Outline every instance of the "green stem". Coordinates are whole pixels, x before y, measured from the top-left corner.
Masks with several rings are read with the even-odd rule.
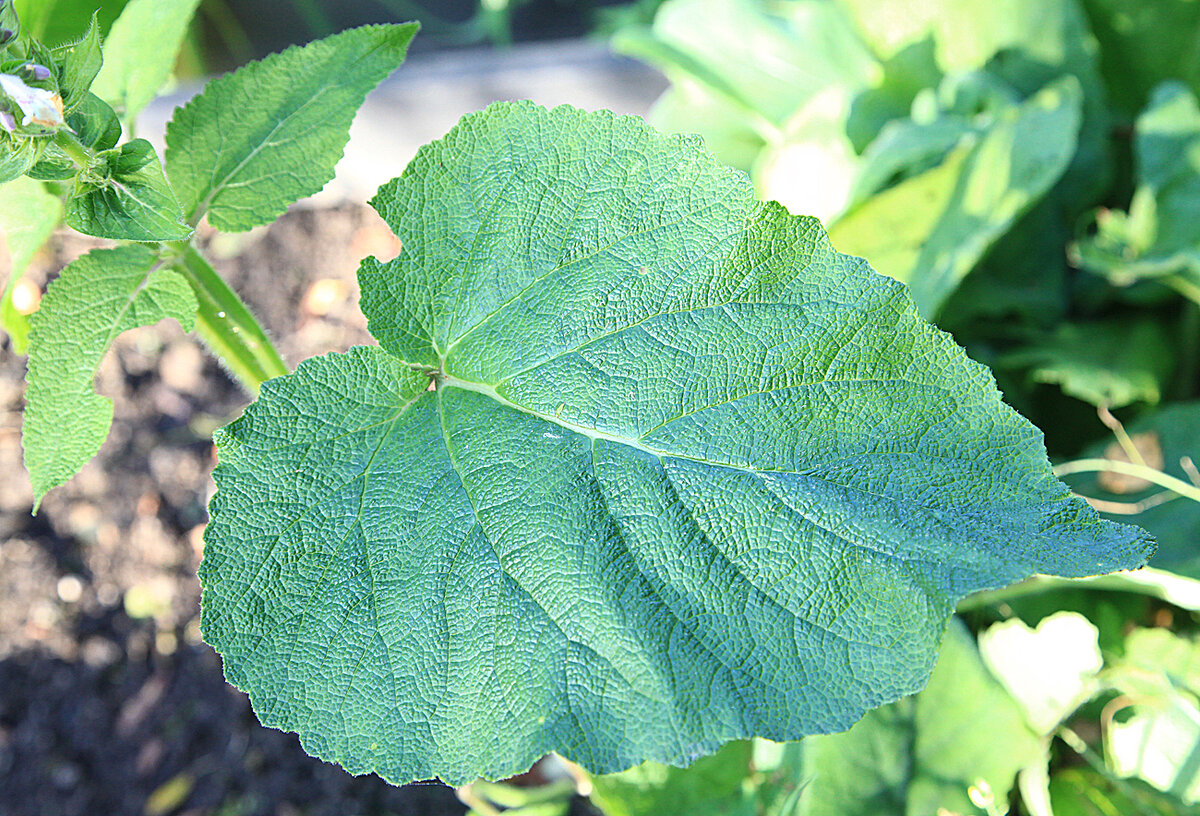
[[[93,157],[87,147],[72,133],[66,130],[60,130],[55,134],[54,143],[73,160],[80,169],[86,169],[92,166]]]
[[[196,249],[186,242],[174,242],[168,245],[179,254],[174,266],[191,284],[199,305],[197,331],[200,336],[253,396],[257,396],[260,387],[266,380],[289,373],[288,368],[256,319],[238,295],[230,288]]]
[[[1165,488],[1194,501],[1200,502],[1200,488],[1189,483],[1152,468],[1138,464],[1107,459],[1082,459],[1064,463],[1054,468],[1055,475],[1059,477],[1070,474],[1092,472],[1110,472],[1139,478]]]

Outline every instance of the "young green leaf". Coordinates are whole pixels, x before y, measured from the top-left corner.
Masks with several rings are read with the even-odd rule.
[[[367,94],[403,61],[417,24],[364,26],[270,56],[210,83],[201,94],[177,111],[167,130],[167,171],[193,226],[206,212],[212,225],[224,231],[243,231],[272,221],[296,200],[319,191],[331,178],[347,141],[352,118]]]
[[[926,688],[917,696],[872,712],[846,733],[806,740],[804,753],[805,771],[810,780],[800,800],[799,816],[897,816],[940,813],[985,814],[968,793],[972,787],[987,796],[979,782],[986,783],[993,801],[1003,807],[1018,771],[1030,764],[1046,761],[1046,748],[1025,722],[1020,708],[986,669],[968,629],[956,618],[946,635],[939,661]]]
[[[186,238],[193,232],[182,220],[182,212],[175,194],[166,180],[152,145],[144,139],[136,139],[113,149],[97,153],[100,168],[78,176],[72,195],[67,200],[65,220],[68,225],[81,232],[99,237],[143,242],[181,240]]]
[[[745,176],[721,166],[691,138],[660,136],[637,119],[522,103],[496,105],[464,119],[446,138],[425,148],[373,203],[404,242],[404,253],[387,265],[369,259],[360,271],[364,310],[381,345],[318,358],[265,385],[257,402],[217,436],[220,457],[202,567],[204,634],[266,724],[299,732],[309,752],[396,781],[506,776],[553,749],[603,773],[651,758],[680,764],[743,735],[785,739],[845,729],[869,709],[917,690],[929,675],[946,619],[962,595],[1038,573],[1083,575],[1142,565],[1153,545],[1142,531],[1105,522],[1052,476],[1038,430],[1002,404],[989,373],[918,316],[904,287],[833,251],[817,222],[757,201]]]
[[[133,121],[169,78],[189,23],[200,0],[131,0],[114,23],[104,44],[104,63],[92,87],[93,92],[121,110],[126,120]]]
[[[69,265],[49,287],[40,310],[33,315],[31,325],[25,413],[22,434],[25,463],[31,477],[37,504],[48,490],[67,481],[99,450],[112,422],[112,401],[95,393],[92,380],[105,352],[121,332],[171,317],[188,330],[192,327],[197,307],[191,288],[180,275],[164,268],[154,252],[142,246],[127,246],[114,249],[94,250]]]
[[[96,14],[93,16],[87,30],[83,37],[78,42],[55,49],[53,53],[62,67],[59,77],[59,91],[63,101],[64,109],[68,114],[77,107],[87,94],[102,64],[100,37]]]
[[[19,311],[12,302],[16,282],[20,280],[33,256],[49,238],[61,218],[62,204],[59,198],[46,190],[43,185],[29,178],[19,178],[0,186],[0,228],[9,256],[9,277],[0,300],[0,326],[10,335],[13,351],[24,354],[27,344],[29,317]]]

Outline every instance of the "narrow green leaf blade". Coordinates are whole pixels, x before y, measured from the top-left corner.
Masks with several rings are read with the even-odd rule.
[[[177,111],[167,130],[167,170],[192,225],[206,212],[213,226],[226,231],[242,231],[275,220],[292,202],[319,191],[334,175],[334,168],[348,139],[350,123],[366,95],[403,61],[417,24],[364,26],[270,56],[210,83],[201,94]]]
[[[62,214],[62,204],[59,198],[48,192],[43,185],[32,179],[22,177],[0,186],[0,229],[9,255],[10,273],[0,301],[0,325],[10,336],[14,352],[23,354],[26,350],[30,318],[17,310],[11,300],[16,282],[23,276],[34,255],[51,236]]]
[[[40,310],[33,315],[31,323],[26,399],[22,436],[25,464],[30,473],[37,504],[48,490],[69,480],[99,449],[111,425],[112,403],[93,390],[93,378],[102,358],[116,336],[126,330],[173,318],[189,331],[195,318],[196,302],[188,283],[176,273],[162,268],[157,257],[148,247],[129,246],[93,251],[69,265],[49,287]]]
[[[150,242],[186,239],[193,231],[182,220],[182,212],[174,192],[166,180],[152,145],[144,139],[138,139],[99,154],[99,158],[107,162],[107,168],[102,177],[88,179],[82,174],[77,178],[74,191],[67,201],[65,220],[68,225],[85,234],[111,239]]]
[[[510,775],[552,749],[603,773],[650,759],[681,764],[742,736],[784,740],[845,729],[869,709],[917,690],[927,679],[946,620],[959,597],[1038,573],[1084,575],[1141,565],[1153,546],[1144,532],[1104,522],[1052,476],[1038,430],[1002,404],[989,373],[919,317],[904,287],[833,251],[818,223],[756,200],[746,177],[721,166],[692,139],[660,136],[637,119],[517,103],[469,116],[443,140],[426,147],[374,203],[405,244],[397,260],[360,269],[364,310],[380,346],[317,358],[264,385],[259,400],[217,438],[220,458],[202,568],[204,634],[266,724],[298,732],[309,752],[398,782],[437,776],[451,782]]]
[[[132,120],[154,97],[170,77],[180,47],[199,0],[131,0],[114,23],[104,44],[104,63],[92,88],[93,92],[122,111],[126,120]]]

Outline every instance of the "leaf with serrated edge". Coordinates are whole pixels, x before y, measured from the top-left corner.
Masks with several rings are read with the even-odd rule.
[[[251,64],[210,83],[203,92],[177,111],[167,130],[167,171],[193,225],[206,213],[213,227],[237,233],[275,220],[291,203],[319,191],[331,178],[347,141],[353,116],[368,93],[403,61],[417,24],[363,26],[299,47],[294,47]]]
[[[112,417],[112,401],[95,393],[92,380],[104,354],[120,332],[173,317],[188,331],[192,328],[197,306],[189,284],[179,274],[164,268],[153,251],[144,246],[130,246],[92,251],[66,267],[49,288],[39,310],[31,319],[26,405],[22,433],[25,460],[38,504],[47,491],[67,481],[98,451],[109,430]]]
[[[903,286],[832,250],[818,223],[756,200],[747,178],[718,164],[693,138],[661,136],[636,118],[504,102],[467,117],[444,139],[426,147],[373,201],[405,246],[391,263],[365,262],[359,273],[365,314],[380,345],[317,358],[266,384],[258,401],[216,436],[220,457],[202,568],[204,633],[265,724],[297,732],[310,753],[397,782],[438,776],[451,783],[512,774],[552,749],[600,773],[650,759],[684,764],[732,739],[754,735],[780,740],[846,729],[867,710],[918,690],[928,677],[947,618],[959,597],[1039,573],[1082,575],[1140,566],[1153,546],[1147,534],[1103,521],[1052,476],[1039,431],[1002,403],[988,372],[920,318]]]
[[[122,108],[126,120],[132,120],[153,98],[170,77],[179,49],[199,0],[130,0],[114,23],[104,44],[104,63],[92,87],[92,91],[113,105]]]
[[[118,240],[149,242],[180,240],[187,238],[193,230],[182,222],[178,200],[163,174],[162,168],[151,144],[143,139],[137,139],[100,153],[98,157],[108,162],[109,176],[92,184],[80,176],[66,204],[65,221],[71,227],[85,234]]]

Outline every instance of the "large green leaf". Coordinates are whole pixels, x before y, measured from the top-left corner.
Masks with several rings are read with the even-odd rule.
[[[151,101],[170,76],[190,20],[200,0],[130,0],[113,26],[104,44],[104,62],[92,88],[93,92],[121,110],[127,121],[133,121],[139,112]]]
[[[65,482],[97,452],[108,432],[112,417],[112,402],[93,391],[94,374],[114,338],[124,331],[172,317],[190,331],[197,308],[190,286],[179,274],[163,268],[154,252],[143,246],[127,246],[119,248],[92,251],[66,267],[49,287],[40,310],[31,318],[26,403],[22,433],[25,463],[31,477],[37,502],[52,488]]]
[[[34,255],[50,237],[58,223],[62,213],[62,204],[59,198],[47,191],[41,183],[28,178],[22,177],[0,186],[0,227],[9,257],[9,276],[0,299],[0,325],[10,336],[14,352],[25,353],[29,328],[29,317],[16,309],[12,301],[15,284],[24,274]]]
[[[300,48],[295,46],[209,83],[205,90],[176,112],[168,126],[166,162],[169,176],[193,225],[207,212],[210,223],[219,229],[237,232],[274,221],[293,202],[319,191],[332,177],[349,135],[350,125],[365,96],[402,62],[418,25],[374,25],[348,30]]]
[[[879,270],[909,284],[921,312],[931,319],[936,317],[943,303],[998,239],[1062,176],[1074,153],[1080,122],[1080,92],[1077,82],[1068,78],[1046,88],[1023,104],[1002,114],[980,139],[957,146],[940,165],[881,192],[847,213],[830,228],[831,239],[838,250],[864,256]]]
[[[1187,456],[1194,464],[1200,464],[1200,401],[1173,404],[1143,416],[1129,426],[1129,431],[1146,449],[1146,457],[1168,474],[1185,481],[1192,480],[1181,459]],[[1200,503],[1178,497],[1164,503],[1155,505],[1134,516],[1109,516],[1137,523],[1154,534],[1158,541],[1158,549],[1151,562],[1155,566],[1200,579]],[[1120,477],[1098,477],[1092,473],[1070,476],[1067,481],[1080,494],[1108,501],[1136,503],[1144,501],[1162,491],[1147,482]],[[1087,452],[1088,457],[1114,456],[1126,460],[1115,442],[1099,444]]]
[[[931,670],[944,623],[959,597],[1036,573],[1083,575],[1140,565],[1152,546],[1140,530],[1102,522],[1051,475],[1038,430],[1003,405],[988,372],[918,317],[905,288],[831,249],[817,222],[756,201],[746,177],[722,167],[692,139],[661,136],[631,117],[503,103],[466,118],[445,139],[426,147],[373,203],[404,242],[404,253],[386,265],[368,258],[360,272],[363,307],[380,346],[320,357],[269,383],[243,417],[217,434],[220,460],[202,568],[204,634],[266,724],[297,731],[309,752],[390,779],[504,777],[553,749],[601,773],[650,759],[684,763],[740,736],[784,740],[845,729],[868,709],[918,690]]]
[[[969,789],[988,790],[998,805],[1005,802],[1018,772],[1023,768],[1044,761],[1046,750],[1037,734],[1027,725],[1017,704],[985,668],[971,634],[957,619],[947,632],[939,662],[922,693],[872,712],[844,734],[813,738],[805,742],[804,763],[809,781],[800,802],[799,816],[900,816],[942,813],[985,814],[972,800]]]

